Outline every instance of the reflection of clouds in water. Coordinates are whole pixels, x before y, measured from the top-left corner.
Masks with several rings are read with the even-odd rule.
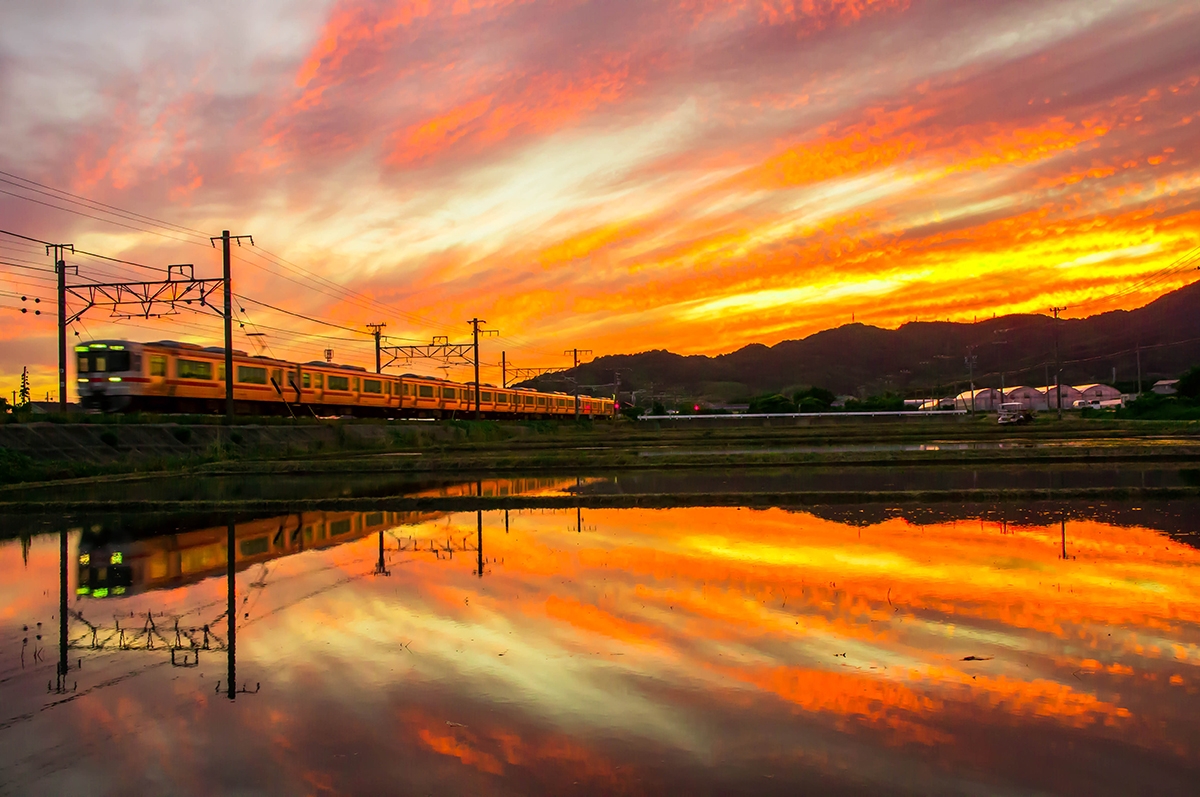
[[[208,703],[211,681],[198,699],[198,675],[221,676],[213,659],[183,680],[144,674],[133,686],[100,690],[61,716],[107,729],[126,747],[122,761],[179,747],[198,731],[213,746],[261,747],[280,768],[306,758],[304,782],[346,785],[350,762],[307,757],[352,739],[382,773],[397,755],[418,768],[456,766],[478,773],[570,783],[582,773],[617,779],[656,761],[689,762],[732,777],[758,779],[763,765],[791,767],[794,780],[819,776],[883,786],[900,771],[929,788],[962,783],[960,771],[988,771],[1020,783],[1027,773],[1014,751],[1032,745],[1047,750],[1066,733],[1075,750],[1121,752],[1111,761],[1138,764],[1136,749],[1152,750],[1168,773],[1194,753],[1196,685],[1188,666],[1198,659],[1197,551],[1156,532],[1080,520],[1067,523],[1067,560],[1063,561],[1061,528],[961,520],[922,526],[894,517],[861,528],[779,509],[587,510],[588,533],[574,532],[574,510],[512,512],[507,536],[502,512],[483,513],[486,576],[478,579],[472,550],[439,559],[427,551],[399,551],[388,537],[388,576],[372,575],[378,554],[375,535],[274,560],[258,588],[256,570],[240,572],[237,586],[250,616],[239,626],[239,678],[265,685],[235,716]],[[221,601],[223,582],[212,578],[191,586],[91,605],[144,611],[158,601],[194,607]],[[475,541],[475,513],[459,513],[404,527],[397,536]],[[42,579],[56,579],[52,547],[35,540],[30,559]],[[170,768],[181,779],[203,766],[191,758]],[[155,729],[159,743],[152,742],[122,722]],[[1032,783],[1052,783],[1041,769]]]
[[[773,694],[809,713],[832,713],[887,726],[894,741],[941,740],[948,715],[987,709],[1018,717],[1046,717],[1068,728],[1126,724],[1132,717],[1116,695],[1096,696],[1071,673],[1097,656],[1136,656],[1138,672],[1154,672],[1196,654],[1195,645],[1177,640],[1163,661],[1169,640],[1192,631],[1200,610],[1191,571],[1200,554],[1150,531],[1072,522],[1069,543],[1075,559],[1061,563],[1059,529],[1029,528],[1007,535],[993,524],[965,523],[916,528],[901,520],[886,521],[865,531],[794,513],[725,509],[590,511],[596,534],[563,533],[565,513],[526,513],[514,519],[513,534],[495,534],[495,512],[485,516],[485,548],[500,560],[481,584],[472,579],[469,564],[415,557],[395,569],[399,580],[374,582],[331,596],[322,612],[290,612],[284,636],[336,644],[337,672],[376,682],[379,672],[397,670],[422,683],[452,678],[458,688],[484,701],[502,700],[564,727],[615,730],[696,752],[699,744],[674,690],[737,702],[738,690]],[[457,514],[441,533],[469,533],[474,518]],[[283,659],[305,667],[302,648]],[[993,657],[988,662],[961,662],[966,655]],[[272,636],[257,643],[279,650]]]

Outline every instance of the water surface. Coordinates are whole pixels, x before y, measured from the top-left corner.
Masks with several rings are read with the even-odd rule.
[[[1190,793],[1200,772],[1200,554],[1187,519],[1200,515],[1200,505],[1176,502],[1158,506],[1087,504],[832,507],[801,511],[718,508],[441,513],[309,512],[240,520],[232,528],[204,517],[156,529],[152,521],[84,522],[0,545],[0,794],[24,794],[747,793],[1093,794]],[[60,568],[65,563],[68,611],[68,672],[57,674]],[[237,686],[231,698],[227,562],[233,547]]]

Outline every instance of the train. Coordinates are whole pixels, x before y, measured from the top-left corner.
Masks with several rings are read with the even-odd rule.
[[[317,361],[297,363],[234,350],[234,412],[241,415],[266,415],[309,414],[319,417],[339,416],[443,419],[474,416],[478,391],[478,408],[483,418],[551,419],[558,417],[612,418],[617,410],[613,398],[585,396],[453,381],[414,374],[393,375],[372,373],[361,367]],[[218,413],[226,410],[225,349],[167,340],[146,343],[123,340],[105,340],[76,345],[77,389],[83,408],[108,412]]]

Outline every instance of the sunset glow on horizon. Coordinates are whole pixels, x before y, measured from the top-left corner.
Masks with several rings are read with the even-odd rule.
[[[226,229],[255,238],[234,253],[235,290],[243,296],[234,345],[298,361],[320,359],[326,347],[347,364],[373,365],[373,344],[363,325],[380,321],[396,343],[469,339],[468,319],[479,316],[502,335],[486,342],[483,379],[498,382],[501,350],[515,366],[563,366],[565,348],[584,347],[598,355],[654,350],[714,354],[801,337],[854,320],[891,329],[913,319],[959,321],[1066,306],[1068,317],[1136,307],[1196,279],[1191,272],[1161,273],[1200,244],[1200,47],[1200,3],[1162,0],[963,1],[939,0],[569,0],[269,0],[223,10],[126,2],[20,2],[0,13],[0,229],[142,264],[195,263],[197,275],[219,275],[219,253],[206,239]],[[0,379],[7,383],[29,365],[36,398],[55,389],[54,279],[42,246],[0,235]],[[71,330],[82,338],[175,339],[220,344],[220,319],[192,308],[171,317],[128,320],[94,309]],[[146,278],[130,266],[72,255],[81,279]],[[19,314],[37,296],[42,315]]]

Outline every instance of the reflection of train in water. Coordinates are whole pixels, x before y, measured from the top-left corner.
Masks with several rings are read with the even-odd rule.
[[[399,376],[371,373],[360,367],[319,362],[293,363],[234,350],[234,405],[241,414],[287,414],[289,406],[299,406],[320,415],[346,415],[438,418],[473,412],[477,404],[475,385],[410,374]],[[75,346],[78,373],[77,388],[84,407],[113,411],[218,412],[225,408],[225,349],[171,341],[144,343],[128,341],[96,341]],[[575,398],[571,395],[483,385],[478,388],[478,407],[487,418],[545,418],[575,416]],[[580,396],[578,415],[590,418],[610,417],[616,412],[613,399]]]
[[[106,535],[84,532],[79,546],[77,594],[100,598],[129,595],[150,590],[176,588],[227,572],[228,530],[222,525],[134,539],[108,539]],[[448,515],[443,511],[395,512],[310,511],[235,523],[235,567],[239,570],[307,550],[330,547],[404,525],[415,525]],[[556,490],[576,483],[576,479],[547,478],[495,479],[464,483],[421,492],[416,495],[449,497],[474,495],[495,496]]]

